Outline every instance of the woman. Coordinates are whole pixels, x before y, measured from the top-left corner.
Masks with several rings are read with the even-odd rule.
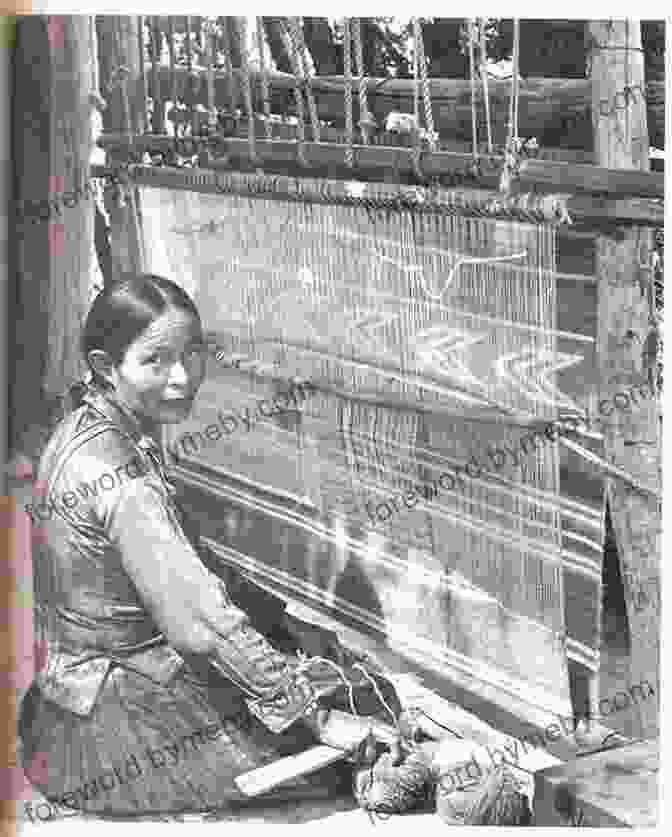
[[[161,424],[182,422],[189,414],[204,376],[205,360],[201,319],[192,301],[182,289],[164,278],[146,274],[130,277],[99,293],[89,312],[81,341],[92,382],[81,395],[81,405],[59,424],[42,457],[38,478],[47,485],[46,503],[53,512],[41,525],[47,538],[35,560],[36,623],[48,647],[46,663],[24,702],[20,727],[26,764],[39,756],[48,769],[36,784],[49,799],[67,807],[115,815],[214,809],[245,800],[234,781],[235,776],[314,743],[318,725],[311,711],[318,688],[296,674],[296,659],[280,652],[252,627],[246,614],[234,604],[223,582],[206,568],[188,535],[164,470],[160,442]],[[285,797],[307,795],[317,786],[335,794],[343,767],[299,780],[280,794]]]

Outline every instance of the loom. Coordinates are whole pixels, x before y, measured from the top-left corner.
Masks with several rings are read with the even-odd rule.
[[[346,84],[346,142],[324,142],[295,44],[296,103],[300,118],[295,140],[272,138],[268,119],[265,139],[258,138],[248,69],[241,67],[240,91],[247,115],[247,138],[214,133],[214,70],[208,66],[210,135],[181,134],[181,153],[200,165],[176,167],[178,136],[109,134],[100,141],[123,188],[138,195],[146,269],[177,281],[193,296],[220,356],[236,358],[235,364],[218,363],[213,352],[194,416],[169,437],[213,423],[217,414],[277,392],[292,378],[308,379],[317,389],[299,414],[268,419],[249,432],[214,443],[176,471],[217,567],[241,572],[258,584],[381,641],[417,670],[432,673],[451,695],[471,695],[542,726],[555,714],[570,715],[569,662],[595,674],[599,664],[604,476],[557,440],[523,454],[519,440],[532,429],[569,416],[595,415],[596,293],[587,276],[560,272],[557,256],[571,219],[596,218],[598,204],[585,195],[494,190],[491,158],[445,152],[432,140],[431,102],[424,101],[429,144],[403,148],[373,147],[363,119],[357,145]],[[388,499],[435,480],[444,469],[475,459],[484,464],[494,449],[516,451],[503,464],[390,516]],[[569,183],[549,164],[520,161],[508,174],[524,186],[526,178]],[[460,190],[441,185],[465,163],[477,163],[478,175]],[[586,430],[579,441],[599,457],[599,435]],[[645,224],[661,217],[654,200],[638,211]],[[609,221],[621,220],[631,209],[602,204]],[[400,181],[376,182],[392,159]],[[304,103],[313,126],[313,144],[304,138]],[[508,167],[506,155],[494,163],[495,185]],[[164,164],[141,162],[148,151]],[[360,83],[360,113],[368,112]]]

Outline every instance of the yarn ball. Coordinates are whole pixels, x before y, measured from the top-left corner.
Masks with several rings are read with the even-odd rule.
[[[393,814],[403,813],[417,808],[434,799],[435,783],[430,761],[424,753],[417,751],[410,754],[402,763],[398,764],[399,755],[392,752],[383,753],[374,764],[365,767],[360,763],[355,771],[354,782],[354,791],[357,802],[365,810],[378,813]]]
[[[532,818],[529,802],[513,772],[505,765],[492,770],[477,786],[462,790],[451,790],[438,784],[436,795],[436,812],[447,825],[471,825],[525,826],[531,824]]]

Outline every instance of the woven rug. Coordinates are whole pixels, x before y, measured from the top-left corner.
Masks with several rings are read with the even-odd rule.
[[[250,494],[232,496],[225,539],[246,558],[237,559],[241,567],[387,637],[389,642],[481,695],[519,695],[551,712],[569,711],[568,658],[597,669],[599,641],[602,519],[601,477],[551,440],[525,448],[524,437],[560,416],[594,408],[595,335],[582,327],[583,310],[572,327],[556,276],[556,226],[552,223],[352,205],[318,204],[243,195],[215,195],[144,187],[140,193],[149,270],[176,280],[192,294],[223,355],[244,358],[238,369],[226,368],[212,357],[195,415],[170,437],[216,420],[216,413],[250,407],[296,375],[316,385],[297,421],[279,415],[194,454],[192,462],[220,470],[223,487],[230,476],[248,481]],[[472,460],[481,465],[478,475],[433,491],[441,474]],[[285,498],[290,511],[285,516],[259,494]],[[412,489],[423,496],[410,508],[402,500]],[[273,529],[273,548],[254,534]]]

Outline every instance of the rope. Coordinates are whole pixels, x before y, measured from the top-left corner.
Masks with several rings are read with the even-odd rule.
[[[214,67],[216,51],[216,21],[210,18],[206,18],[204,25],[205,34],[207,41],[207,89],[208,111],[208,124],[210,133],[215,133],[217,126],[217,111],[215,97]]]
[[[142,101],[142,128],[143,132],[148,132],[147,93],[144,47],[144,30],[145,20],[143,16],[138,16],[138,43],[140,62],[140,82]],[[130,109],[128,111],[129,116],[130,118]]]
[[[265,132],[268,140],[272,139],[272,128],[270,106],[269,77],[269,69],[266,61],[265,44],[265,35],[263,21],[263,17],[256,17],[257,37],[258,42],[261,79],[261,90]]]
[[[231,19],[235,29],[237,26],[237,32],[241,58],[241,72],[243,92],[246,113],[248,118],[248,140],[250,157],[253,164],[256,165],[260,162],[256,150],[256,144],[255,121],[253,107],[250,73],[249,56],[247,46],[247,24],[245,16]]]
[[[415,17],[413,20],[413,36],[414,40],[413,59],[413,69],[414,79],[413,84],[415,129],[413,133],[413,142],[411,156],[412,165],[416,179],[421,182],[425,179],[421,167],[421,149],[420,130],[421,130],[419,97],[420,95],[420,73],[419,66],[420,62],[419,47],[419,39],[418,35],[419,23]]]
[[[436,136],[434,123],[430,88],[421,22],[419,18],[415,18],[414,24],[416,31],[416,39],[418,54],[418,59],[421,81],[425,120],[430,150],[436,150]]]
[[[161,58],[162,34],[159,24],[159,20],[158,16],[151,16],[149,26],[149,41],[151,49],[151,63],[152,67],[151,82],[152,110],[152,129],[154,133],[162,133],[165,129],[165,116],[164,103],[161,97],[160,92],[159,66]]]
[[[192,83],[193,61],[191,39],[191,20],[190,16],[185,16],[185,37],[187,61],[187,87],[186,96],[187,104],[191,114],[192,130],[192,136],[197,133],[196,126],[196,121],[195,98]]]
[[[304,149],[305,137],[305,118],[301,79],[300,74],[300,67],[296,42],[292,34],[291,25],[290,19],[290,26],[284,29],[286,37],[282,39],[294,73],[294,85],[293,90],[296,104],[298,124],[297,128],[298,132],[298,138],[297,159],[300,165],[304,167],[308,165],[305,155]]]
[[[475,70],[474,43],[474,25],[473,21],[470,17],[468,20],[468,44],[470,77],[471,99],[472,135],[472,153],[475,161],[478,157],[478,139],[477,124],[476,101]]]
[[[169,60],[171,87],[171,97],[173,112],[173,133],[176,138],[178,134],[178,129],[177,85],[177,76],[175,68],[175,48],[174,44],[175,34],[174,18],[171,14],[168,19],[168,38]]]
[[[513,20],[513,59],[511,92],[509,108],[509,123],[499,190],[506,194],[510,192],[512,184],[519,174],[519,156],[518,119],[518,105],[519,93],[518,89],[520,30],[518,18]]]
[[[520,23],[518,18],[513,20],[513,64],[512,87],[510,116],[511,124],[510,131],[514,144],[518,139],[518,124],[519,72]]]
[[[363,58],[363,48],[361,32],[361,23],[359,18],[354,18],[352,23],[358,77],[359,93],[360,120],[359,124],[361,132],[363,144],[368,146],[369,138],[369,130],[373,124],[373,120],[368,107],[368,88]]]
[[[485,33],[485,18],[481,18],[479,23],[480,68],[482,81],[485,107],[488,152],[492,154],[493,148],[491,126],[490,106],[489,97],[487,66],[487,55]]]
[[[306,45],[299,17],[289,17],[288,22],[288,33],[292,43],[292,48],[297,57],[297,69],[301,77],[302,84],[305,88],[311,122],[312,135],[315,142],[320,142],[320,130],[318,114],[312,88],[312,83]]]
[[[227,82],[227,96],[229,103],[229,110],[232,118],[237,110],[237,91],[234,79],[234,73],[232,53],[231,34],[229,28],[230,22],[228,17],[221,17],[222,44],[222,50],[224,58],[224,65]]]
[[[352,51],[350,23],[349,19],[345,17],[344,26],[344,78],[345,82],[344,86],[345,108],[346,140],[345,162],[348,167],[352,168],[354,164],[353,137],[354,133],[353,124],[353,105],[352,82],[351,49]]]

